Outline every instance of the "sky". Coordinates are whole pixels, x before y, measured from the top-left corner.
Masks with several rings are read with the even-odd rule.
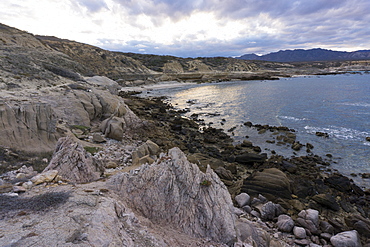
[[[36,0],[0,0],[0,22],[34,34],[53,36],[85,43],[109,50],[127,52],[188,57],[238,56],[251,53],[264,54],[281,50],[321,48],[340,51],[350,51],[370,49],[370,0]]]

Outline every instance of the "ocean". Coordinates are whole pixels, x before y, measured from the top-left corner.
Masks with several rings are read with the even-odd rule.
[[[270,133],[260,134],[253,128],[248,128],[242,124],[248,121],[257,124],[276,126],[285,126],[296,130],[297,140],[303,144],[310,143],[314,146],[311,152],[326,158],[331,163],[330,167],[351,178],[361,187],[370,188],[370,179],[361,178],[361,173],[370,173],[370,142],[366,141],[366,137],[370,137],[370,74],[366,73],[350,74],[329,75],[321,76],[304,76],[268,81],[241,81],[198,84],[185,84],[181,87],[171,88],[154,89],[142,94],[153,96],[168,96],[167,101],[176,108],[190,110],[184,116],[189,117],[193,114],[198,114],[198,119],[203,119],[206,124],[216,128],[221,128],[234,137],[235,143],[243,141],[248,135],[248,140],[261,147],[262,151],[270,155],[272,150],[287,157],[294,156],[307,155],[305,148],[297,152],[284,145],[280,146],[266,142],[266,139],[273,138]],[[315,136],[316,131],[328,133],[329,138]],[[329,153],[333,158],[327,158]]]

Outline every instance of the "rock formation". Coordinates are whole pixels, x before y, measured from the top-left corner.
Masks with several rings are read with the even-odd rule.
[[[104,171],[102,164],[98,163],[83,147],[82,145],[78,143],[70,137],[59,138],[54,154],[49,164],[45,169],[44,172],[52,170],[57,170],[59,175],[64,179],[74,183],[84,183],[94,181],[100,178]]]
[[[191,236],[198,237],[209,238],[214,241],[229,244],[233,243],[236,239],[235,224],[235,217],[233,213],[233,207],[230,196],[225,186],[214,172],[209,167],[205,173],[202,173],[196,165],[189,162],[184,154],[177,148],[170,149],[167,155],[162,155],[153,165],[144,165],[137,175],[121,174],[114,179],[112,185],[132,209],[156,224],[180,230]]]

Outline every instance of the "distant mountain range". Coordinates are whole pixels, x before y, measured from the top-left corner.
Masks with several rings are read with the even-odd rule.
[[[321,61],[346,60],[359,60],[370,59],[370,50],[362,50],[351,52],[347,52],[335,51],[318,48],[314,49],[304,50],[303,49],[287,50],[275,52],[260,56],[255,54],[246,54],[236,58],[246,60],[259,60],[275,62],[298,62]]]

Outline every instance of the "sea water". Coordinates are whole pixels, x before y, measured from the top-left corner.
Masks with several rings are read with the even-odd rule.
[[[297,138],[302,144],[310,143],[314,146],[313,153],[324,157],[328,154],[332,155],[330,167],[351,178],[359,185],[366,188],[370,188],[370,179],[362,179],[360,173],[370,173],[370,142],[366,141],[366,137],[370,137],[370,75],[366,73],[359,73],[355,74],[349,74],[318,76],[306,76],[267,81],[241,81],[190,85],[174,88],[156,89],[149,92],[151,96],[168,96],[168,101],[177,108],[190,110],[185,115],[189,117],[193,114],[198,114],[198,118],[203,119],[209,125],[216,128],[222,128],[234,138],[236,142],[241,142],[248,135],[250,141],[259,146],[270,155],[272,150],[287,157],[307,154],[305,149],[295,153],[290,147],[267,143],[266,138],[273,140],[273,136],[259,135],[255,129],[244,126],[243,122],[250,121],[254,124],[277,126],[285,126],[296,130]],[[329,138],[315,136],[315,132],[324,132],[329,134]],[[357,173],[357,177],[350,176]]]

